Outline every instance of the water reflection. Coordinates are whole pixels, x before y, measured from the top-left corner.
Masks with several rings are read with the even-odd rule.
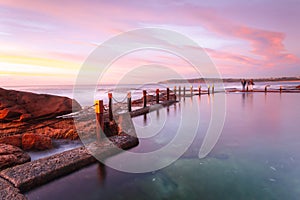
[[[267,102],[267,92],[265,92],[264,95],[264,101],[266,105]]]
[[[219,141],[207,158],[199,160],[197,155],[210,120],[211,103],[218,103],[218,93],[213,96],[194,97],[194,104],[199,105],[201,112],[200,126],[198,136],[183,157],[170,166],[152,173],[137,174],[121,173],[98,164],[74,173],[47,185],[43,188],[38,188],[28,194],[28,199],[56,199],[63,197],[67,199],[96,199],[100,198],[107,199],[197,199],[201,198],[208,199],[299,199],[300,193],[300,164],[299,143],[300,139],[298,123],[299,119],[299,94],[284,94],[268,93],[266,97],[264,93],[237,93],[239,94],[228,94],[226,123]],[[162,146],[170,141],[176,132],[179,122],[174,116],[176,112],[178,118],[181,111],[191,113],[191,117],[194,117],[190,97],[173,107],[165,108],[153,113],[154,118],[150,117],[152,124],[157,124],[155,116],[159,116],[161,121],[166,119],[166,123],[162,126],[165,130],[150,142],[141,140],[141,145],[136,148],[135,152],[148,152]],[[105,183],[105,187],[99,189],[98,182]],[[133,120],[139,120],[143,124],[143,115]],[[186,134],[190,133],[190,129],[186,129]],[[165,117],[167,111],[169,116]],[[150,133],[154,133],[152,128]],[[79,188],[78,192],[75,188]]]
[[[177,105],[176,107],[177,104],[175,102],[174,107],[174,113],[176,116],[177,112]]]
[[[198,96],[198,100],[200,103],[201,99],[201,94],[199,94]]]
[[[147,114],[144,114],[143,118],[144,126],[148,125],[147,124]]]
[[[106,171],[106,167],[103,163],[99,162],[98,164],[97,173],[99,182],[102,187],[105,183],[105,180],[107,175]]]
[[[242,107],[244,108],[245,107],[246,95],[244,91],[242,94]]]
[[[210,97],[211,99],[211,97],[209,93],[207,97],[209,97],[207,99],[209,105],[211,100]]]
[[[251,92],[249,93],[248,91],[247,96],[247,106],[250,106],[252,109],[253,105],[253,93]]]

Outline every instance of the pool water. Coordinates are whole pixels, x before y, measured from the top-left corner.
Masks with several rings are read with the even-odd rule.
[[[226,115],[225,122],[221,136],[211,152],[204,159],[199,159],[198,154],[210,122],[211,112],[211,104],[218,98],[220,94],[197,96],[190,98],[181,99],[179,103],[144,116],[133,118],[137,133],[141,138],[139,146],[129,151],[139,153],[153,151],[163,147],[171,141],[179,126],[183,112],[188,112],[190,116],[199,118],[197,134],[188,150],[175,162],[164,168],[146,173],[131,173],[121,172],[101,164],[95,164],[30,191],[25,195],[30,199],[155,199],[258,199],[300,199],[300,133],[298,127],[300,123],[300,113],[299,94],[272,93],[268,94],[260,93],[232,93],[226,95]],[[107,160],[107,162],[124,159],[124,154],[119,154]],[[147,135],[152,128],[156,134],[147,139]],[[187,130],[186,134],[191,134],[191,130]],[[197,110],[192,106],[197,105]]]

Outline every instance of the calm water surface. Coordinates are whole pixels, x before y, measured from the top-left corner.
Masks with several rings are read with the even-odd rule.
[[[226,95],[227,101],[226,121],[221,136],[213,150],[205,159],[198,159],[198,153],[210,121],[211,105],[217,99],[219,94],[182,99],[180,103],[150,114],[150,115],[134,118],[135,127],[139,136],[147,137],[147,127],[153,129],[158,134],[149,138],[141,139],[139,146],[131,150],[135,152],[149,152],[162,147],[171,141],[179,125],[183,111],[189,112],[191,117],[199,116],[199,127],[196,138],[190,147],[181,158],[168,167],[152,172],[140,174],[135,174],[120,172],[100,164],[95,164],[35,189],[26,194],[29,199],[108,199],[251,199],[300,199],[300,136],[299,132],[300,114],[299,94],[294,94],[234,93]],[[117,155],[110,159],[120,159],[122,155]],[[187,130],[185,134],[191,134],[191,130]],[[164,121],[163,127],[157,125]],[[197,105],[198,109],[194,109],[193,105]]]

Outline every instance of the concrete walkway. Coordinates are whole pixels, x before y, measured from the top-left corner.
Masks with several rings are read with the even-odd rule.
[[[15,195],[18,191],[24,192],[33,189],[33,188],[49,182],[57,178],[68,174],[80,169],[97,161],[90,153],[85,147],[80,147],[75,149],[67,151],[45,158],[26,163],[10,168],[4,170],[0,172],[0,177],[10,182],[15,188],[8,187],[0,186],[1,194],[0,199],[15,199],[6,197],[6,196]],[[136,137],[125,134],[115,136],[111,137],[110,136],[110,140],[106,139],[98,143],[95,142],[90,144],[91,145],[89,149],[93,152],[93,154],[101,155],[101,158],[105,158],[109,156],[113,155],[117,153],[123,149],[127,149],[138,145],[138,140]],[[5,188],[3,190],[1,187]]]

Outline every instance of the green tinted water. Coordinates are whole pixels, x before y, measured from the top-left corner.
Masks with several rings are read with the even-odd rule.
[[[190,104],[198,104],[200,116],[198,133],[192,145],[182,157],[171,165],[160,170],[141,174],[135,174],[120,172],[100,164],[95,164],[26,193],[29,199],[168,199],[300,199],[300,134],[299,130],[300,116],[299,94],[239,94],[227,94],[227,108],[225,125],[217,144],[207,157],[203,159],[198,158],[199,149],[203,141],[210,119],[210,105],[214,98],[219,98],[217,93],[213,97],[203,96],[199,99],[196,95],[193,99],[187,98],[179,104],[146,117],[142,116],[134,119],[136,126],[148,126],[160,120],[165,120],[164,127],[153,137],[146,139],[142,139],[139,146],[131,151],[137,152],[146,152],[161,148],[171,140],[179,125],[178,123],[183,109],[190,109]],[[118,155],[111,159],[119,159]]]

